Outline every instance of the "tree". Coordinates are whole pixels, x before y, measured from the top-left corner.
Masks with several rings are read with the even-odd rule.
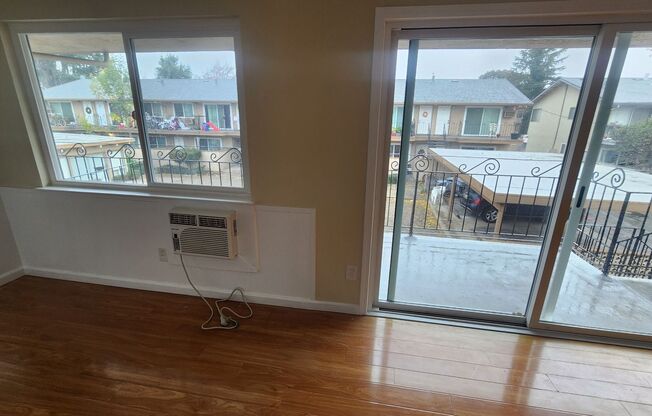
[[[179,58],[169,53],[168,55],[160,57],[156,71],[156,77],[159,79],[187,79],[192,78],[192,73],[190,67],[179,62]]]
[[[211,69],[204,73],[203,78],[206,79],[210,79],[229,80],[235,78],[235,71],[233,67],[229,64],[225,63],[217,62]]]
[[[480,79],[506,79],[520,90],[527,84],[528,80],[527,74],[521,73],[516,71],[512,69],[506,70],[492,70],[485,73],[480,76]]]
[[[513,69],[519,73],[527,75],[527,82],[522,85],[522,92],[531,99],[538,95],[555,80],[558,78],[559,72],[566,68],[562,65],[566,57],[566,49],[552,48],[538,48],[522,50],[519,56],[515,58],[513,65]]]
[[[101,69],[101,65],[74,63],[70,63],[63,59],[59,60],[35,57],[35,66],[38,76],[40,84],[45,88],[56,86],[79,79],[83,76],[89,78],[95,76]],[[104,59],[103,54],[97,53],[98,54],[78,55],[69,55],[70,57],[75,58],[91,60],[97,60],[101,63]]]
[[[648,172],[652,171],[652,119],[647,121],[627,126],[617,126],[612,129],[611,135],[616,144],[616,150],[619,154],[618,159],[619,164],[626,165],[639,170]]]
[[[480,75],[480,79],[499,78],[507,79],[513,84],[525,95],[529,98],[532,99],[538,95],[557,78],[560,71],[564,69],[563,62],[566,58],[566,49],[550,48],[538,48],[522,50],[519,55],[515,58],[511,69],[507,70],[493,70]]]
[[[133,109],[133,103],[131,97],[131,90],[128,73],[123,64],[114,60],[109,60],[107,64],[97,75],[91,82],[91,89],[98,98],[107,99],[110,103],[112,121],[117,122],[126,122]]]

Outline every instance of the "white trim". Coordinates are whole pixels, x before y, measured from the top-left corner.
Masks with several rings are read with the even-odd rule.
[[[151,291],[197,296],[191,287],[183,284],[157,282],[153,280],[144,280],[115,276],[84,273],[54,269],[25,267],[22,271],[27,275],[60,280],[94,284]],[[359,314],[358,305],[342,303],[322,301],[306,298],[286,296],[256,292],[246,292],[247,299],[254,303],[293,308],[353,314]],[[231,289],[218,290],[207,288],[198,287],[206,297],[218,298],[227,297]]]
[[[4,273],[0,274],[0,287],[18,278],[23,276],[25,274],[24,271],[23,267],[18,267],[16,268],[8,271]]]

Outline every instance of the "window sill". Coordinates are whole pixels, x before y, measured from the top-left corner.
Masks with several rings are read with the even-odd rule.
[[[223,193],[217,196],[210,192],[188,190],[182,191],[176,189],[172,191],[144,189],[140,190],[113,189],[84,187],[78,187],[58,185],[52,185],[38,188],[38,190],[50,192],[62,192],[113,197],[140,198],[187,200],[219,202],[233,204],[252,205],[253,201],[250,194],[237,194],[226,196]]]

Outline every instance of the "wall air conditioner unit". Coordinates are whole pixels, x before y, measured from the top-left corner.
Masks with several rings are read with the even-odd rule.
[[[237,255],[237,242],[236,215],[235,211],[206,211],[194,209],[179,208],[171,210],[169,217],[174,250],[176,254],[192,255],[224,259],[234,259]]]

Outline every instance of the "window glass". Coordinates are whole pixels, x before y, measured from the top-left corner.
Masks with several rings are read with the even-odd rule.
[[[131,116],[134,109],[122,35],[118,33],[50,33],[46,34],[30,34],[26,36],[47,118],[51,150],[56,152],[54,168],[58,181],[107,182],[121,184],[145,184],[145,180],[137,128]]]
[[[175,116],[180,117],[191,117],[194,115],[192,103],[176,103],[175,102],[174,107]]]
[[[532,110],[531,118],[531,122],[537,122],[540,120],[541,114],[541,109],[536,108]]]
[[[243,188],[244,184],[239,125],[238,94],[236,75],[234,40],[230,37],[213,37],[207,38],[151,39],[135,39],[133,43],[138,68],[140,88],[143,100],[162,103],[162,116],[145,123],[146,135],[173,138],[174,146],[168,149],[161,149],[158,142],[147,141],[152,178],[156,182],[177,184]]]

